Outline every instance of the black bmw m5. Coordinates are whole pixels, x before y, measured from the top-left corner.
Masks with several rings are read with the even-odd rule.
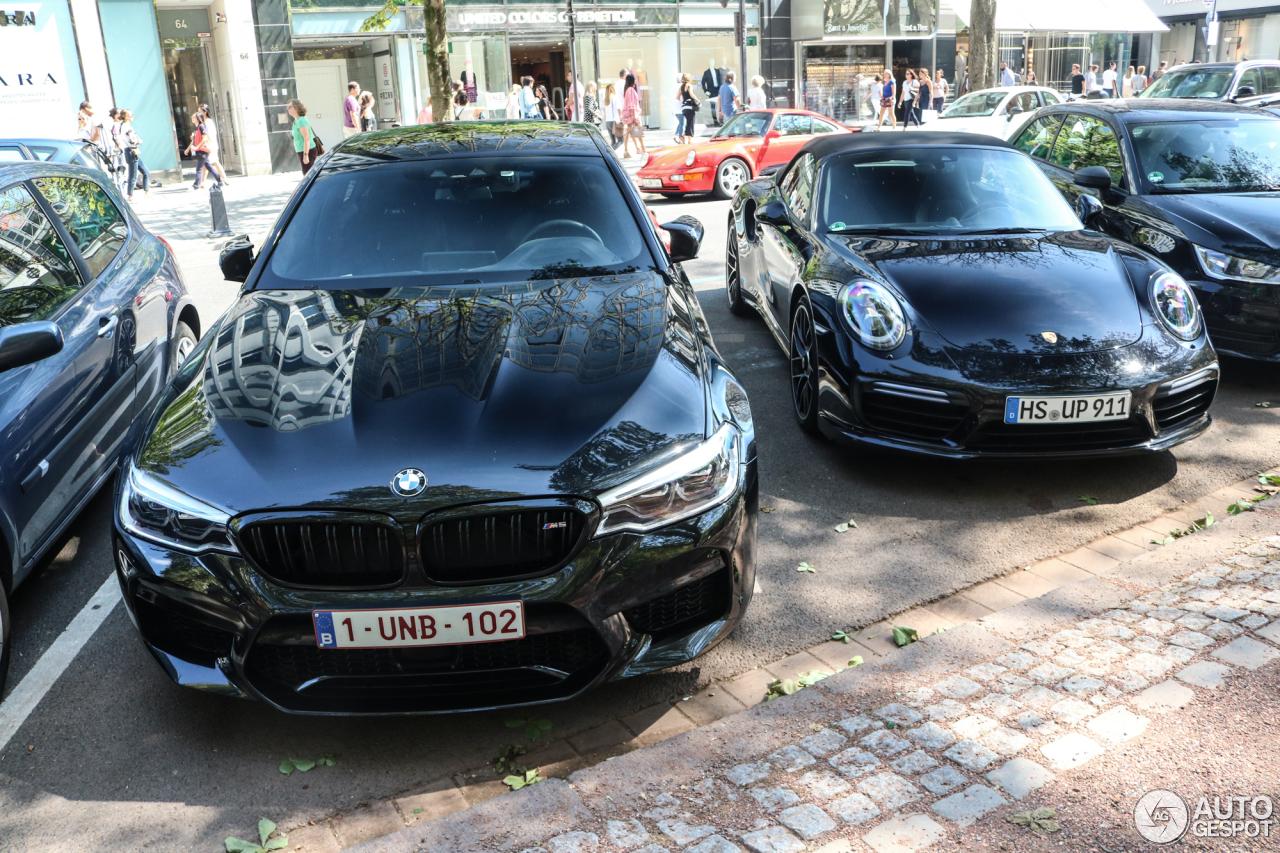
[[[1220,372],[1195,297],[1184,280],[1149,254],[1084,227],[1079,217],[1028,157],[998,139],[970,134],[925,132],[827,137],[807,143],[784,171],[745,184],[735,199],[728,224],[726,285],[731,311],[760,314],[791,362],[791,399],[799,425],[835,440],[947,457],[1099,455],[1162,450],[1205,431]]]
[[[422,127],[367,134],[342,143],[311,169],[256,259],[246,240],[224,248],[223,274],[245,282],[239,300],[207,335],[168,388],[119,478],[116,521],[117,564],[126,602],[148,648],[175,681],[199,689],[260,699],[288,712],[324,714],[430,713],[561,701],[605,680],[642,674],[688,661],[724,639],[743,616],[753,589],[757,492],[754,431],[746,394],[717,353],[680,262],[696,256],[702,226],[687,217],[664,226],[668,247],[600,134],[582,125],[506,122]]]

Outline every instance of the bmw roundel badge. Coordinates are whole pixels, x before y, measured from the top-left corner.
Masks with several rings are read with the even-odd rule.
[[[391,481],[390,486],[394,494],[403,497],[413,497],[421,494],[428,484],[427,477],[421,470],[414,468],[406,468],[397,473]]]

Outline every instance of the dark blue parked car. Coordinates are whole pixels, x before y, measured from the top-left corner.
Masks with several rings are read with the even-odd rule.
[[[103,172],[83,167],[31,162],[0,166],[0,689],[9,656],[7,594],[28,575],[100,486],[114,473],[125,439],[137,415],[145,411],[199,338],[200,322],[168,244],[145,230]]]

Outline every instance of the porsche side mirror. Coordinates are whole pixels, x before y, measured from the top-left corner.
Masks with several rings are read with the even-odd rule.
[[[56,354],[62,350],[64,341],[60,328],[53,322],[27,322],[0,328],[0,372],[39,361]]]
[[[1255,87],[1249,86],[1239,86],[1236,90],[1232,100],[1237,100],[1241,98],[1256,96],[1257,93]]]
[[[769,178],[776,179],[779,174],[784,171],[787,165],[786,163],[780,163],[764,168],[759,172],[758,177],[763,178]]]
[[[254,262],[253,245],[250,241],[248,235],[242,235],[225,243],[220,253],[219,264],[225,280],[240,282],[246,281]]]
[[[1082,188],[1095,189],[1104,194],[1108,192],[1112,185],[1111,175],[1105,167],[1099,166],[1091,166],[1080,169],[1075,173],[1073,181],[1075,185]]]
[[[756,212],[756,221],[762,223],[777,227],[785,227],[789,225],[786,205],[781,201],[775,200],[767,203]]]
[[[661,226],[670,236],[669,257],[674,264],[696,259],[704,233],[704,227],[698,219],[688,215],[684,215]]]
[[[1078,217],[1087,228],[1092,228],[1104,209],[1102,204],[1096,197],[1083,192],[1076,200],[1076,210]]]
[[[1024,112],[1023,108],[1016,106],[1012,106],[1006,110],[1006,121],[1011,121],[1013,117],[1021,114]]]

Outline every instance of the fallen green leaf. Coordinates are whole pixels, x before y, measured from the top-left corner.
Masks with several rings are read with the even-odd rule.
[[[1095,505],[1098,503],[1098,499],[1090,495],[1080,495],[1077,500],[1081,501],[1088,505]]]
[[[1252,503],[1238,501],[1227,506],[1227,511],[1229,515],[1234,516],[1247,511],[1252,511],[1254,507],[1253,507]]]
[[[1266,401],[1256,402],[1254,407],[1265,408],[1270,408],[1270,402]]]
[[[895,644],[899,647],[902,647],[919,640],[918,632],[912,628],[904,626],[893,626],[892,631]]]
[[[806,562],[801,562],[797,568],[797,572],[805,573],[809,573],[811,574],[816,572],[816,568],[808,563]]]
[[[539,770],[536,768],[526,771],[521,775],[511,775],[506,777],[503,781],[511,790],[518,790],[524,787],[544,781],[546,780],[539,775]]]
[[[840,630],[833,633],[831,639],[835,641],[840,641],[847,645],[853,640],[852,635],[844,631]]]
[[[849,660],[848,665],[850,667],[860,666],[864,663],[862,656],[854,656]]]
[[[835,526],[835,531],[839,533],[844,533],[851,529],[857,529],[858,526],[854,520],[850,518],[847,522],[843,522]]]
[[[265,853],[286,848],[288,844],[287,836],[281,835],[275,838],[270,838],[277,828],[273,822],[263,817],[259,822],[258,829],[260,841],[257,843],[230,836],[224,840],[224,849],[229,853]]]
[[[764,513],[771,513],[775,511],[774,507],[769,507],[761,506],[760,511]]]
[[[332,767],[336,765],[336,754],[324,754],[318,759],[317,764],[320,766],[325,766]]]
[[[791,695],[806,687],[810,686],[830,676],[830,673],[820,670],[812,670],[795,679],[777,679],[767,684],[765,700],[769,701],[784,695]]]
[[[418,814],[422,813],[423,809],[421,808],[416,808],[412,810],[413,815],[414,814]]]
[[[1263,485],[1268,485],[1280,487],[1280,475],[1272,474],[1259,475],[1259,483]]]
[[[1060,824],[1055,820],[1056,814],[1056,808],[1042,807],[1028,812],[1023,812],[1006,815],[1006,820],[1016,825],[1025,826],[1035,831],[1056,832],[1061,829]]]
[[[280,772],[286,775],[290,775],[296,770],[299,772],[307,772],[315,767],[317,762],[312,760],[287,758],[280,763],[279,768]]]
[[[1174,536],[1168,536],[1162,539],[1154,539],[1150,540],[1152,544],[1162,545],[1171,544],[1174,540]]]

